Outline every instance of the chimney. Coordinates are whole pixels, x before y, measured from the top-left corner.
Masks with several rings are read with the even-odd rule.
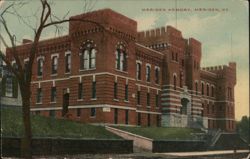
[[[23,39],[22,42],[22,44],[32,43],[32,40],[27,39]]]

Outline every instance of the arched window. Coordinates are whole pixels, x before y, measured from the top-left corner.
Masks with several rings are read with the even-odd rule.
[[[209,96],[209,84],[207,84],[207,96]]]
[[[174,75],[173,79],[174,77],[174,90],[176,90],[176,75]]]
[[[141,64],[139,63],[137,63],[136,66],[137,69],[136,76],[138,80],[141,80]]]
[[[88,42],[83,44],[82,49],[80,55],[80,69],[83,70],[93,69],[96,68],[96,53],[97,51],[92,41],[88,41]]]
[[[196,95],[198,95],[198,82],[195,82],[195,87]]]
[[[214,86],[212,86],[211,89],[211,96],[214,97]]]
[[[146,68],[146,81],[149,82],[150,82],[150,74],[151,70],[149,65],[147,65]]]
[[[43,70],[43,59],[41,58],[38,59],[37,68],[37,74],[38,76],[42,76]]]
[[[201,91],[203,96],[204,94],[204,83],[201,84],[202,90]]]
[[[155,83],[158,84],[159,84],[159,68],[157,66],[155,69]]]
[[[115,53],[116,59],[116,69],[123,71],[127,71],[127,55],[125,47],[123,44],[122,44],[118,45],[118,46]]]

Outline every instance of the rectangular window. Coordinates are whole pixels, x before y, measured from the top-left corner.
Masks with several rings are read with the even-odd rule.
[[[42,76],[43,70],[43,60],[41,57],[39,60],[38,58],[37,67],[37,76]]]
[[[89,50],[85,50],[84,53],[83,57],[84,59],[84,67],[83,65],[84,69],[89,69],[89,64],[90,66],[89,62],[90,64],[89,59],[89,53],[90,55]]]
[[[92,84],[92,98],[96,98],[96,81],[93,81]]]
[[[158,84],[159,84],[159,68],[156,68],[155,71],[155,83]]]
[[[78,85],[78,99],[83,99],[83,85],[84,84],[80,83]]]
[[[118,99],[117,94],[117,82],[115,82],[114,85],[114,99]]]
[[[156,107],[159,107],[159,96],[160,95],[156,94],[155,99],[155,103]]]
[[[137,125],[140,126],[141,124],[141,113],[138,113],[137,116]]]
[[[53,56],[52,59],[52,74],[57,74],[58,62],[58,57],[57,56]]]
[[[202,82],[202,89],[201,87],[202,91],[202,95],[204,95],[204,84]]]
[[[146,81],[149,82],[150,82],[150,66],[146,66]]]
[[[147,106],[150,106],[150,93],[147,93]]]
[[[125,100],[128,101],[128,84],[126,84],[125,87]]]
[[[209,85],[207,85],[207,96],[209,96]]]
[[[114,110],[114,124],[117,124],[118,122],[118,109],[116,107]]]
[[[76,111],[77,117],[79,117],[81,116],[81,109],[79,108],[76,109],[77,113]]]
[[[71,54],[66,54],[65,59],[65,71],[66,73],[70,72],[71,68]]]
[[[52,87],[51,90],[51,102],[56,102],[56,87]]]
[[[160,115],[157,115],[156,118],[157,123],[157,127],[160,127],[161,124]]]
[[[42,103],[42,89],[41,88],[37,88],[37,95],[36,102],[38,103]]]
[[[90,114],[91,117],[95,117],[96,115],[96,108],[91,108],[90,111],[91,111]]]
[[[120,53],[117,49],[116,52],[116,69],[120,70]]]
[[[90,55],[90,68],[95,68],[96,66],[96,50],[94,49],[92,49]]]
[[[138,105],[142,104],[140,102],[140,91],[137,91],[137,105]]]
[[[210,114],[210,106],[211,105],[207,104],[207,113]]]
[[[151,117],[149,113],[147,116],[147,125],[150,126],[151,124]]]
[[[214,87],[212,85],[211,90],[211,96],[214,97]]]
[[[137,80],[141,80],[141,64],[139,63],[137,63],[137,70],[136,74],[137,72],[136,77],[137,75]]]
[[[129,122],[129,110],[125,110],[125,124],[127,125]]]

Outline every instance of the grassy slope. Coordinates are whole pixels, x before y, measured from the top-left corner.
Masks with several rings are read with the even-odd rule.
[[[194,133],[201,133],[201,131],[197,129],[185,128],[172,128],[154,127],[149,127],[151,128],[145,127],[123,127],[119,126],[121,127],[114,127],[126,131],[139,135],[150,138],[158,140],[162,139],[165,140],[185,140],[194,139],[194,136],[191,134]]]
[[[109,139],[119,139],[121,138],[117,136],[112,134],[106,130],[103,126],[96,126],[85,124],[78,123],[66,120],[61,119],[57,119],[35,115],[32,115],[31,118],[32,122],[32,126],[33,136],[36,137],[54,137],[77,138],[86,138]],[[3,109],[2,107],[1,112],[2,128],[2,132],[3,136],[11,136],[15,137],[22,136],[23,134],[23,124],[21,114],[21,112],[17,110],[9,109]]]

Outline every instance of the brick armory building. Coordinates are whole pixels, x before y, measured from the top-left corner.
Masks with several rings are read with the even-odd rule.
[[[235,128],[234,87],[236,83],[236,64],[231,62],[226,66],[220,66],[200,68],[201,54],[201,43],[194,38],[184,39],[180,31],[173,27],[169,26],[141,32],[137,32],[137,22],[109,9],[104,9],[71,17],[71,19],[89,19],[101,25],[76,21],[69,22],[69,34],[61,37],[40,41],[37,56],[33,66],[32,84],[31,111],[35,114],[58,117],[67,116],[74,120],[86,123],[152,126],[185,127],[204,127],[210,129],[221,129],[232,132]],[[23,65],[28,59],[27,54],[31,41],[24,40],[23,45],[16,47],[23,60]],[[11,49],[6,49],[8,54]]]

